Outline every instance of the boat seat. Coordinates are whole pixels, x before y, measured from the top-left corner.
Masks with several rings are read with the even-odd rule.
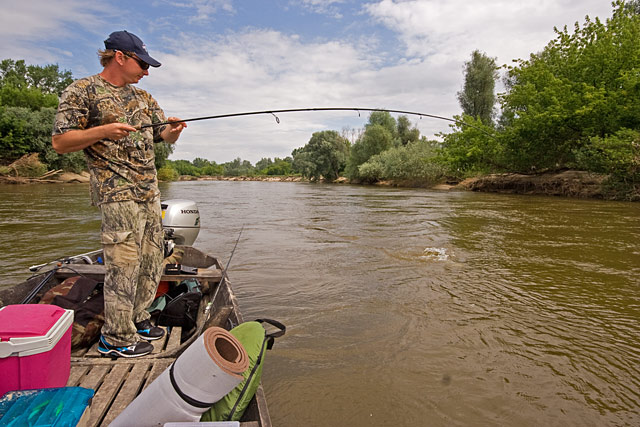
[[[88,277],[95,280],[102,281],[104,277],[105,271],[104,265],[96,264],[70,264],[59,269],[56,273],[56,277],[65,278],[80,275]],[[211,282],[215,283],[220,281],[222,277],[222,270],[206,268],[199,268],[196,274],[163,274],[160,281],[180,281],[188,279],[196,279],[202,282]]]

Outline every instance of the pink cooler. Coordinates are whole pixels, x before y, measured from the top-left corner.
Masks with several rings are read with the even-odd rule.
[[[58,306],[46,304],[26,304],[24,305],[10,305],[0,308],[0,397],[7,391],[59,387],[65,387],[68,380],[70,371],[71,327],[73,320],[73,310],[66,310]]]

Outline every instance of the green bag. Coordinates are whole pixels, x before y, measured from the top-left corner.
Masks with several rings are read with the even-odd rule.
[[[239,385],[217,402],[201,416],[201,421],[239,421],[254,395],[260,384],[265,351],[272,348],[275,338],[285,334],[286,327],[279,322],[268,319],[258,319],[254,321],[245,322],[233,328],[230,332],[243,346],[249,358],[249,368],[243,373],[244,379]],[[261,323],[267,323],[279,329],[278,331],[268,334]]]

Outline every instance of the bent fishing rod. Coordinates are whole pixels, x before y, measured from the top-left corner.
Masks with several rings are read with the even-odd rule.
[[[425,117],[453,122],[459,125],[468,126],[478,130],[495,139],[495,137],[483,129],[460,120],[431,114],[410,111],[378,108],[341,107],[322,107],[318,108],[306,108],[284,109],[256,111],[224,114],[199,117],[173,121],[167,121],[159,123],[141,125],[140,129],[178,123],[188,122],[244,116],[261,115],[269,114],[274,116],[277,123],[279,124],[280,120],[276,114],[284,113],[301,112],[341,111],[356,111],[360,117],[360,111],[375,112],[385,112],[410,115],[419,116],[420,118]]]

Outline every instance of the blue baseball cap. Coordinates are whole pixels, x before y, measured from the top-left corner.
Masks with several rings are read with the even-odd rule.
[[[146,63],[153,67],[158,67],[162,64],[151,57],[148,53],[145,45],[140,38],[133,34],[125,30],[121,31],[112,32],[104,42],[106,49],[132,52],[136,54],[136,56]]]

